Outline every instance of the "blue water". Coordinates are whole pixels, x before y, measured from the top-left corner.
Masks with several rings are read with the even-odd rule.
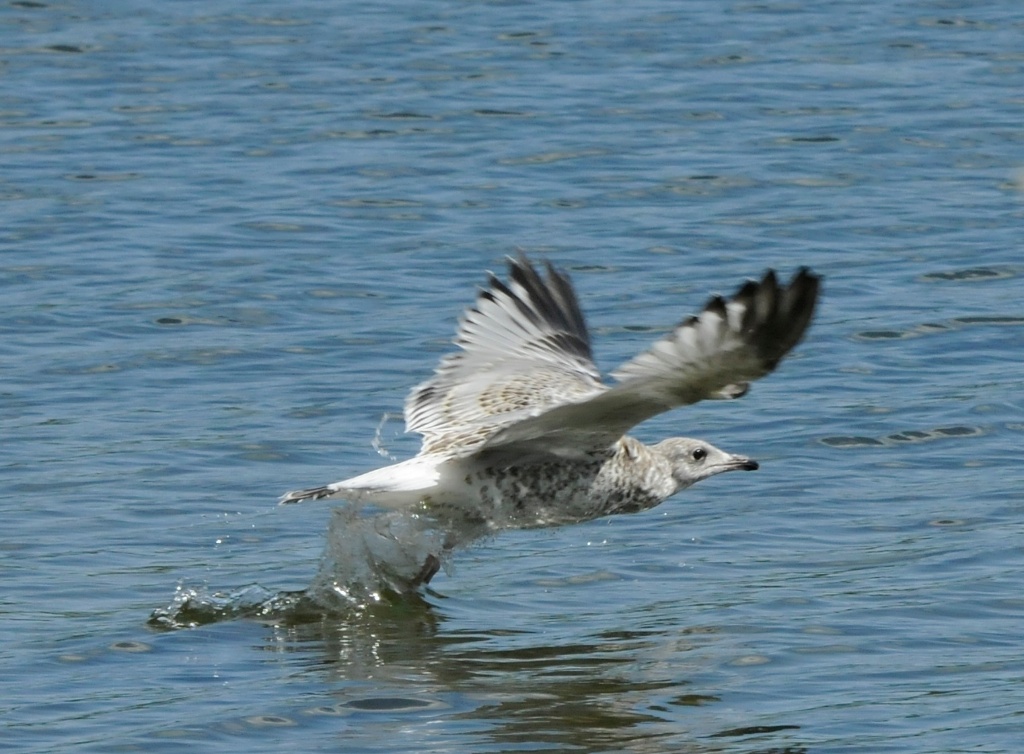
[[[0,420],[4,490],[0,539],[0,740],[5,751],[728,752],[1018,752],[1024,707],[1024,596],[1022,221],[1024,217],[1024,17],[1015,0],[982,3],[570,2],[25,2],[0,6]],[[460,553],[421,598],[389,599],[357,610],[319,613],[300,597],[320,577],[330,513],[326,505],[275,506],[279,494],[385,464],[372,445],[378,425],[446,351],[458,314],[491,270],[518,247],[570,270],[594,333],[599,365],[610,370],[705,301],[769,267],[811,266],[827,279],[819,316],[805,343],[742,401],[695,406],[639,427],[642,440],[689,433],[762,461],[759,473],[717,477],[646,513],[551,530],[507,533]],[[418,446],[395,419],[380,434],[391,454],[406,458]]]

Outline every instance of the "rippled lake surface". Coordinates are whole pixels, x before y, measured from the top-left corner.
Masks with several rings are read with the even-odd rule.
[[[634,2],[75,2],[13,0],[0,6],[0,281],[2,469],[0,708],[4,751],[603,752],[1019,752],[1024,715],[1024,465],[1024,255],[1024,17],[1016,0],[980,3]],[[792,357],[741,401],[698,405],[640,426],[642,440],[689,433],[762,461],[759,473],[716,477],[648,512],[551,530],[505,533],[460,553],[421,597],[372,599],[348,609],[321,610],[304,596],[321,572],[331,508],[274,504],[284,490],[338,479],[386,463],[373,447],[379,423],[447,350],[459,310],[515,249],[551,259],[572,274],[593,331],[599,364],[610,370],[706,301],[768,268],[814,267],[827,281],[817,323]],[[379,434],[396,458],[417,451],[396,417]]]

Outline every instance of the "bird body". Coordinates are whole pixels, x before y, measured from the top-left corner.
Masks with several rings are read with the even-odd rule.
[[[651,508],[703,477],[695,473],[680,475],[673,473],[673,460],[663,447],[668,441],[651,446],[625,435],[610,448],[590,452],[587,457],[567,459],[550,458],[526,463],[488,463],[486,457],[455,458],[438,454],[422,455],[325,486],[291,492],[286,502],[333,497],[370,501],[381,507],[424,512],[439,517],[485,523],[494,528],[532,528],[587,520],[611,514],[636,512]],[[754,470],[759,465],[746,457],[728,454],[704,442],[673,438],[677,442],[685,442],[687,451],[714,454],[707,466],[707,476],[735,469]]]

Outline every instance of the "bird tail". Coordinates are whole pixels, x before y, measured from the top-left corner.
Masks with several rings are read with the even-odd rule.
[[[334,497],[371,501],[386,506],[400,507],[417,502],[436,487],[440,478],[438,459],[425,456],[417,457],[351,478],[323,486],[286,492],[279,500],[279,504],[288,504]]]
[[[279,498],[279,504],[289,504],[298,503],[307,500],[317,500],[332,496],[335,492],[330,485],[319,487],[293,490],[286,493]]]

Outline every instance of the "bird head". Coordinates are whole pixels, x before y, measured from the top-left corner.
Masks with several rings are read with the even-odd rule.
[[[741,470],[750,471],[760,468],[757,462],[744,456],[727,453],[702,440],[677,437],[664,440],[652,447],[670,462],[674,479],[678,485],[677,491],[685,488],[708,477],[729,471]]]

